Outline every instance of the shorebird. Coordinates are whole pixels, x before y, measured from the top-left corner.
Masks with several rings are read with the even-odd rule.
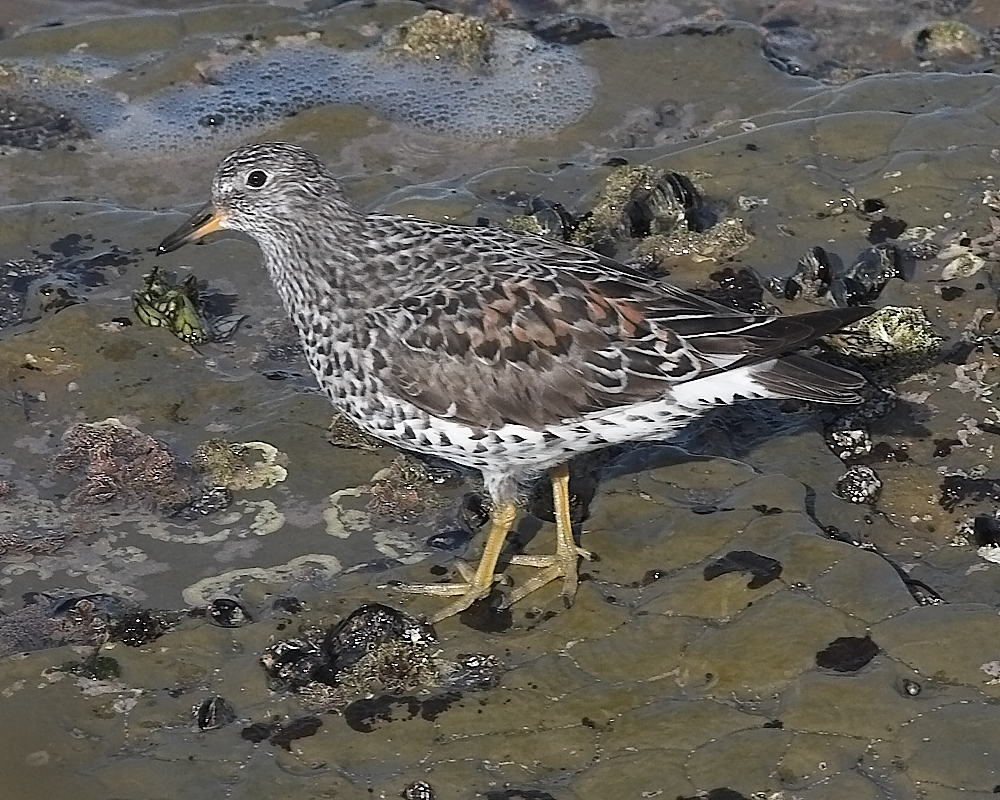
[[[570,512],[567,463],[571,456],[618,443],[666,439],[709,409],[745,400],[783,398],[843,404],[859,402],[860,375],[793,352],[870,313],[868,307],[832,308],[791,316],[760,316],[727,308],[590,251],[548,239],[491,228],[460,226],[358,210],[317,156],[293,144],[275,142],[242,146],[223,159],[213,179],[211,201],[158,246],[163,254],[221,228],[245,232],[259,244],[268,274],[298,332],[312,372],[332,403],[369,434],[401,448],[441,457],[481,471],[492,502],[490,532],[476,570],[459,562],[460,582],[403,586],[406,591],[458,598],[430,618],[437,622],[490,595],[505,542],[516,516],[516,502],[525,484],[549,471],[557,521],[554,553],[541,556],[513,555],[509,562],[539,569],[504,598],[507,605],[560,578],[567,605],[576,593],[578,560],[591,555],[574,541]]]

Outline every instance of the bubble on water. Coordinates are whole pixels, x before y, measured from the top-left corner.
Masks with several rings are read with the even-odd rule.
[[[571,48],[541,42],[526,32],[502,29],[495,32],[487,64],[475,69],[447,60],[421,61],[390,54],[385,44],[354,51],[341,51],[312,42],[278,46],[260,54],[239,53],[212,73],[212,82],[172,86],[145,98],[130,100],[100,87],[101,80],[123,69],[122,63],[68,57],[45,67],[31,61],[17,64],[25,94],[76,115],[101,143],[124,149],[178,149],[201,143],[243,139],[264,131],[299,111],[331,104],[359,104],[387,117],[425,130],[468,139],[514,138],[551,135],[581,117],[591,106],[596,77]]]

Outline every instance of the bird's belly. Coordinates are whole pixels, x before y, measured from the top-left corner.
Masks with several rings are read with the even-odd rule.
[[[334,402],[364,431],[397,447],[445,458],[465,466],[487,472],[525,473],[538,472],[564,462],[572,456],[623,442],[668,439],[708,408],[682,408],[662,402],[653,402],[575,420],[559,421],[539,430],[514,423],[491,429],[480,428],[447,418],[433,416],[400,399],[348,393],[347,399],[334,397]]]

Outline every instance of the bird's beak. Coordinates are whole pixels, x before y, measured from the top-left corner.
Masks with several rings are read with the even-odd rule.
[[[158,254],[169,253],[188,243],[195,241],[210,233],[226,227],[227,216],[210,202],[195,213],[175,231],[162,240],[157,249]]]

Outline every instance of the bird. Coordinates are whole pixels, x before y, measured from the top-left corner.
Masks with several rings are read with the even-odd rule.
[[[502,576],[496,572],[525,487],[549,473],[556,519],[555,548],[550,555],[510,555],[507,562],[536,568],[529,578],[501,596],[505,608],[555,580],[562,580],[561,596],[568,607],[577,591],[579,560],[592,555],[576,544],[571,522],[568,461],[574,456],[616,444],[668,439],[711,408],[754,399],[794,399],[835,404],[859,403],[865,380],[858,374],[795,352],[871,313],[868,307],[832,307],[794,315],[760,315],[734,310],[584,248],[535,235],[363,211],[348,199],[337,179],[316,155],[290,142],[266,142],[241,146],[221,160],[211,185],[211,200],[158,245],[165,254],[221,228],[242,232],[258,243],[266,270],[295,328],[314,376],[335,407],[370,435],[402,449],[443,458],[481,472],[491,503],[489,531],[477,568],[458,561],[459,581],[401,586],[404,591],[454,599],[429,618],[436,623],[490,597]]]

